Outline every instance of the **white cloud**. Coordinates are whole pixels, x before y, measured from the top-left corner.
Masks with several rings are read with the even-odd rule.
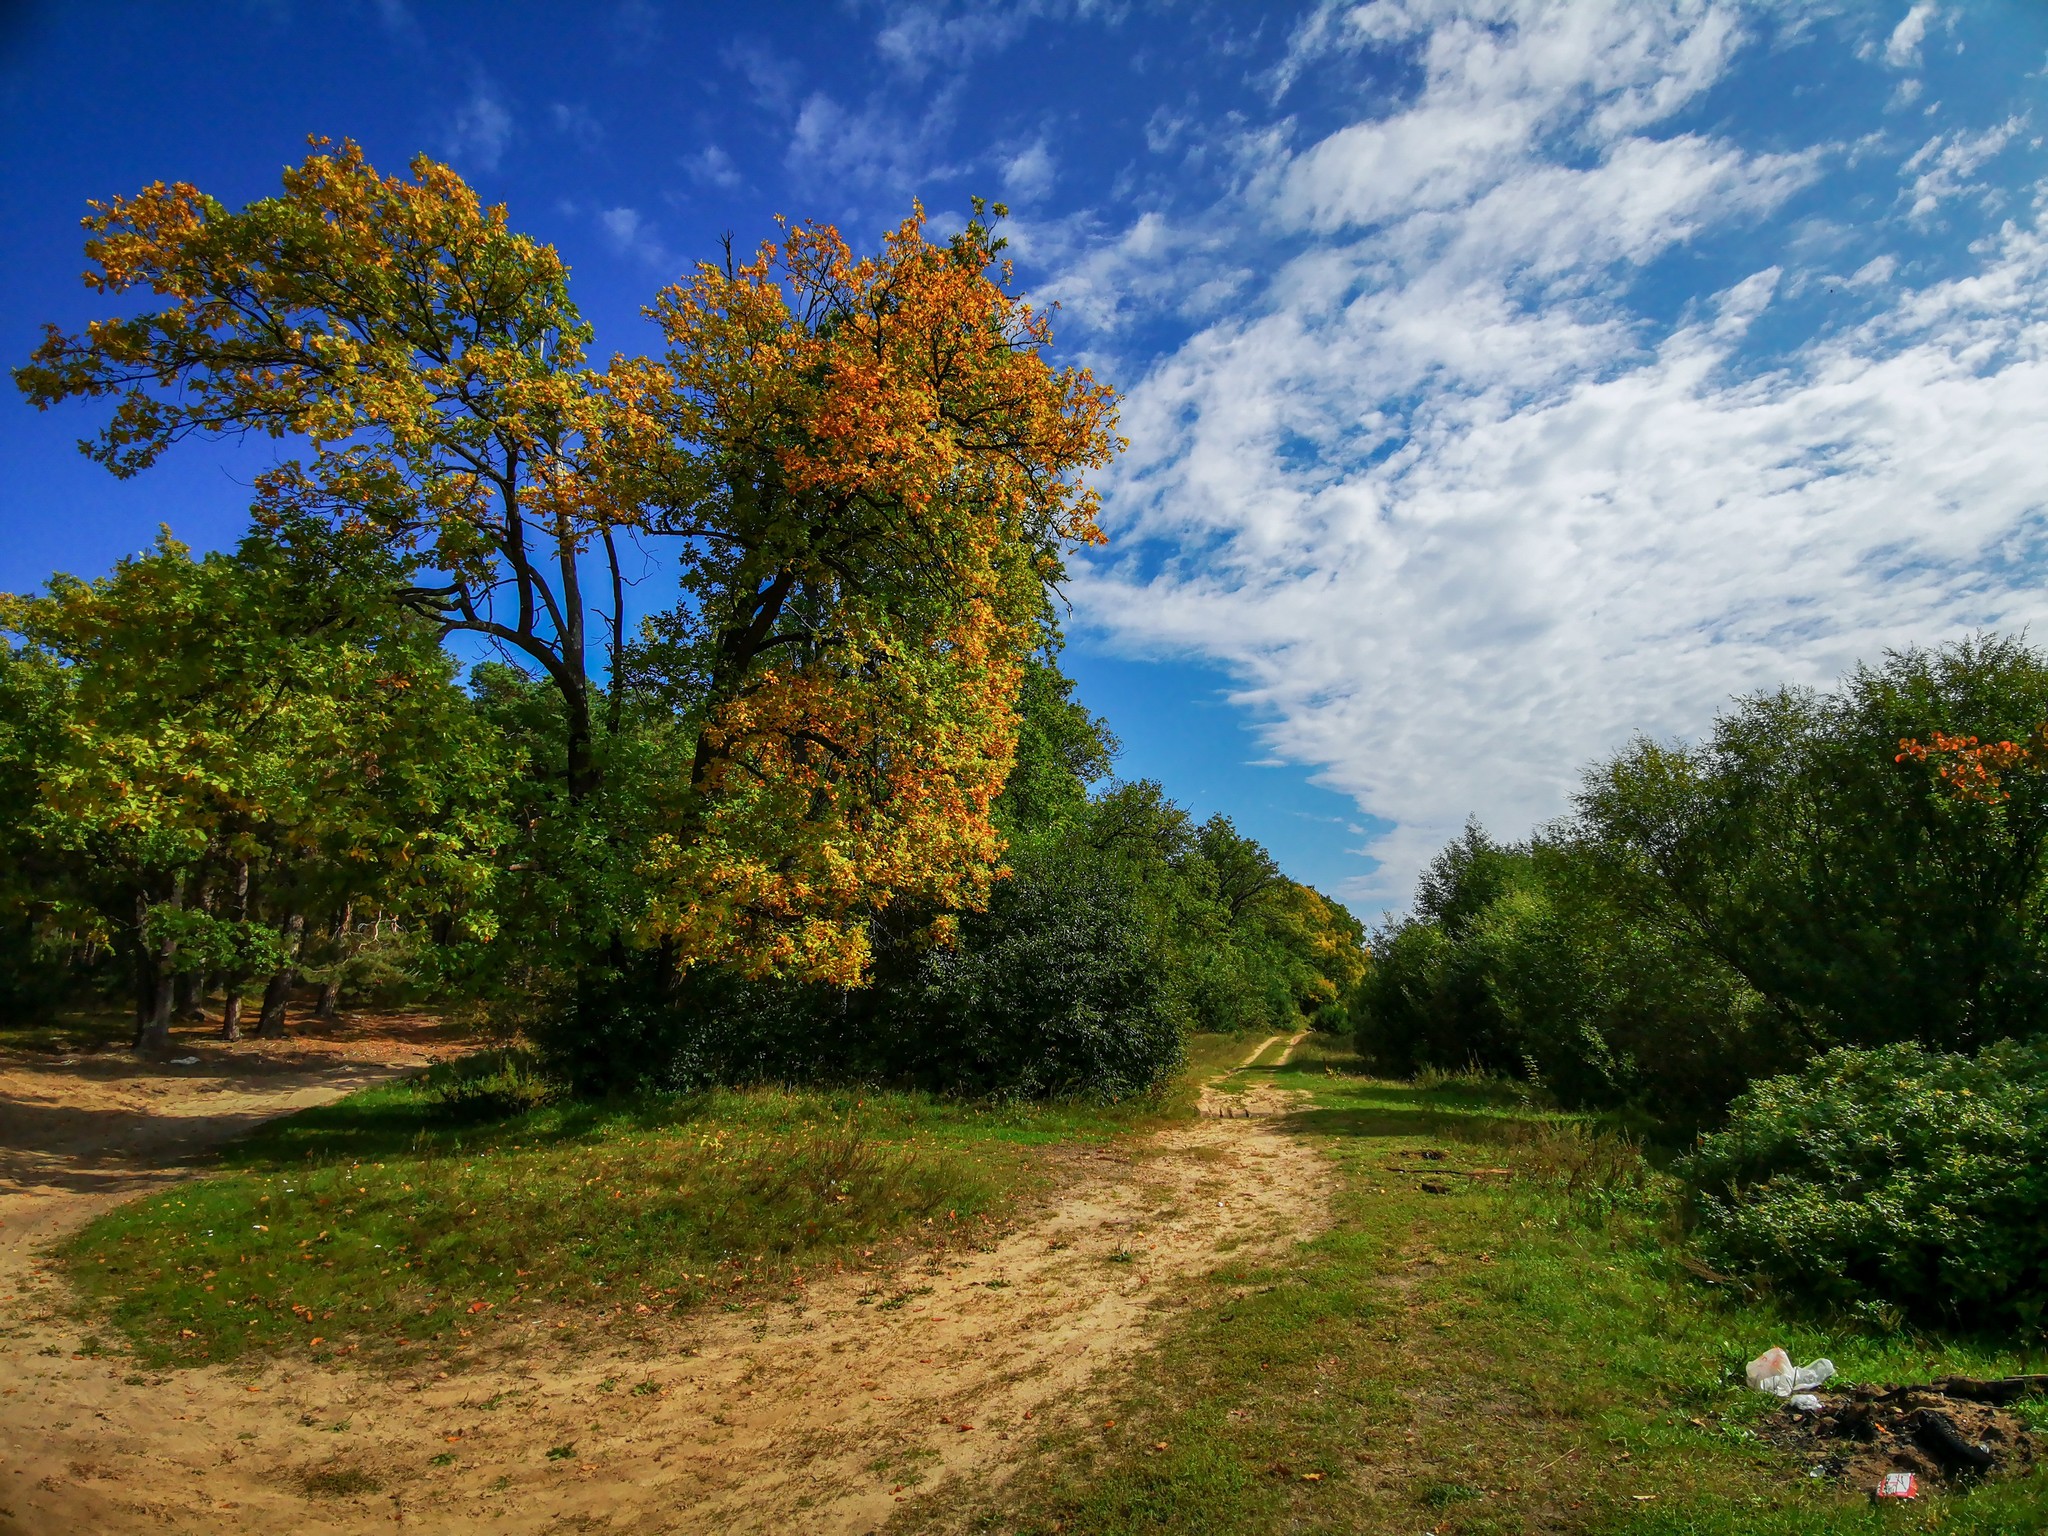
[[[444,152],[456,163],[488,174],[497,170],[514,135],[515,127],[513,117],[490,82],[479,78],[469,98],[455,114],[444,137]]]
[[[875,38],[876,50],[886,63],[910,80],[922,80],[928,73],[958,71],[982,54],[1004,49],[1019,36],[1039,7],[1033,3],[1005,4],[976,0],[958,8],[938,0],[912,0],[887,6],[885,22]]]
[[[715,143],[681,159],[681,168],[697,185],[729,190],[740,188],[744,179],[728,153]]]
[[[615,252],[657,267],[672,268],[675,262],[645,218],[635,208],[623,206],[601,211],[597,214],[598,222]]]
[[[1921,49],[1930,24],[1938,14],[1938,6],[1931,0],[1917,0],[1891,33],[1884,50],[1884,61],[1891,67],[1897,69],[1919,68],[1921,62]]]
[[[1041,138],[1001,163],[1001,173],[1004,190],[1009,197],[1022,201],[1034,201],[1042,199],[1050,192],[1057,178],[1057,167],[1051,154]]]
[[[586,106],[579,103],[555,102],[549,106],[549,120],[556,132],[570,139],[586,150],[594,150],[604,141],[604,130],[602,125]]]
[[[1474,811],[1511,836],[1563,810],[1578,765],[1634,733],[1696,733],[1730,692],[1787,681],[1821,682],[1885,646],[2048,616],[2025,558],[2048,539],[2048,465],[2031,446],[2048,401],[2048,233],[2010,223],[1966,277],[1905,288],[1894,256],[1870,256],[1845,284],[1853,306],[1800,344],[1755,339],[1854,229],[1809,217],[1770,224],[1782,247],[1672,321],[1638,308],[1637,276],[1710,232],[1762,227],[1846,157],[1838,147],[1756,154],[1712,133],[1662,127],[1727,71],[1743,26],[1712,0],[1574,0],[1558,7],[1493,0],[1404,0],[1324,9],[1320,49],[1406,47],[1422,63],[1423,87],[1394,110],[1295,148],[1280,139],[1234,200],[1205,221],[1153,213],[1077,247],[1056,272],[1071,311],[1110,326],[1129,272],[1243,263],[1216,228],[1279,219],[1293,251],[1128,391],[1122,430],[1134,445],[1108,486],[1112,548],[1080,569],[1072,591],[1084,621],[1133,652],[1198,654],[1233,669],[1276,757],[1320,766],[1322,780],[1396,826],[1370,846],[1383,869],[1344,894],[1362,903],[1405,902],[1417,867]],[[1956,197],[2016,125],[1943,137],[1917,155],[1911,199]],[[1185,302],[1185,277],[1156,302]]]
[[[1936,135],[1904,162],[1900,173],[1915,177],[1905,196],[1909,199],[1908,218],[1924,222],[1947,200],[1982,190],[1982,184],[1971,179],[1979,168],[2003,150],[2025,125],[2025,117],[2015,116],[1996,126],[1974,134],[1962,130]]]
[[[799,108],[784,160],[787,168],[806,189],[840,195],[872,194],[905,199],[926,184],[949,173],[941,158],[958,91],[949,86],[938,91],[919,113],[907,111],[894,92],[877,92],[858,109],[849,109],[825,92],[814,92]]]

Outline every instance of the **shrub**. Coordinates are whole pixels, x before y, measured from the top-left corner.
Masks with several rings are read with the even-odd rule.
[[[1923,1319],[1976,1326],[2043,1323],[2048,1270],[2048,1044],[2005,1040],[1973,1056],[1932,1052],[1913,1044],[1830,1051],[1801,1072],[1755,1083],[1734,1102],[1726,1129],[1706,1137],[1675,1168],[1690,1190],[1701,1246],[1712,1263],[1765,1276],[1787,1294],[1854,1308],[1889,1302]]]
[[[956,944],[938,949],[885,945],[872,985],[852,992],[699,970],[665,987],[648,964],[626,963],[585,987],[572,1004],[540,1020],[532,1031],[550,1068],[585,1093],[640,1088],[686,1090],[719,1084],[876,1082],[965,1095],[1032,1098],[1085,1095],[1112,1100],[1148,1093],[1177,1071],[1184,1057],[1179,1001],[1134,876],[1111,861],[1069,851],[1019,856],[1012,877],[997,884],[986,912],[962,914]]]

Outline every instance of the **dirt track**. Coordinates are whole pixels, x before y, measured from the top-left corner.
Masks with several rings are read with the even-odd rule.
[[[179,1070],[86,1058],[67,1068],[0,1062],[0,1468],[0,1533],[10,1536],[151,1532],[393,1531],[522,1533],[546,1530],[869,1532],[891,1525],[903,1501],[965,1471],[1000,1478],[1010,1442],[1087,1408],[1086,1386],[1176,1310],[1176,1283],[1237,1256],[1312,1235],[1324,1218],[1316,1154],[1276,1128],[1286,1105],[1272,1092],[1238,1097],[1252,1118],[1210,1118],[1074,1162],[1058,1198],[989,1252],[949,1255],[902,1271],[881,1287],[852,1279],[810,1285],[800,1300],[570,1350],[544,1345],[513,1366],[488,1366],[449,1378],[274,1364],[256,1373],[210,1369],[152,1375],[139,1384],[130,1361],[79,1357],[59,1286],[33,1269],[32,1251],[114,1202],[172,1176],[176,1161],[267,1116],[337,1095],[421,1060],[436,1048],[425,1040],[313,1052],[251,1072],[211,1063]]]

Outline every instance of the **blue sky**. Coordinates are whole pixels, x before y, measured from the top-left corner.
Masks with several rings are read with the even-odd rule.
[[[1406,901],[1416,867],[1470,814],[1513,836],[1564,810],[1579,765],[1633,734],[1695,734],[1729,693],[1782,681],[1823,682],[1885,647],[2040,621],[2048,476],[2048,227],[2048,8],[2030,1],[1430,0],[1262,6],[992,0],[988,3],[487,5],[251,4],[0,7],[0,213],[8,230],[0,350],[19,361],[47,319],[74,328],[94,311],[77,279],[84,200],[182,178],[233,204],[268,193],[309,132],[356,137],[381,166],[424,151],[446,159],[566,256],[602,353],[650,346],[638,307],[728,230],[750,243],[776,213],[831,218],[866,242],[920,197],[944,225],[978,192],[1008,200],[1023,283],[1061,303],[1060,348],[1125,389],[1129,454],[1106,481],[1111,548],[1075,568],[1069,666],[1126,742],[1124,773],[1157,777],[1197,811],[1228,810],[1304,878],[1370,912]],[[30,588],[56,569],[96,574],[164,522],[199,546],[232,540],[268,449],[189,445],[144,479],[119,484],[74,453],[87,414],[0,407],[0,587]]]

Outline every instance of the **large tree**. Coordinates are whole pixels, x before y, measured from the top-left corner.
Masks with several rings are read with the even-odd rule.
[[[286,172],[283,193],[236,212],[183,183],[94,206],[87,284],[110,295],[144,288],[169,303],[68,336],[53,328],[17,381],[39,407],[77,396],[115,401],[111,421],[83,448],[118,474],[136,474],[181,438],[260,431],[305,447],[261,481],[258,513],[375,537],[406,563],[406,600],[451,632],[479,634],[549,681],[561,701],[562,783],[572,807],[600,802],[635,692],[679,728],[677,761],[653,801],[651,847],[624,853],[644,889],[607,922],[613,955],[635,940],[677,968],[708,960],[852,981],[866,964],[866,914],[899,897],[970,907],[985,896],[998,845],[990,811],[1015,751],[1017,683],[1069,543],[1100,539],[1086,476],[1116,451],[1114,397],[1085,372],[1050,368],[1046,319],[1012,291],[998,241],[981,213],[950,241],[932,242],[917,213],[861,258],[829,226],[791,226],[749,259],[702,266],[649,310],[668,343],[663,357],[585,366],[589,332],[569,299],[567,267],[440,164],[415,159],[411,179],[379,174],[349,143]],[[635,637],[627,632],[621,540],[653,541],[673,555],[681,602]]]

